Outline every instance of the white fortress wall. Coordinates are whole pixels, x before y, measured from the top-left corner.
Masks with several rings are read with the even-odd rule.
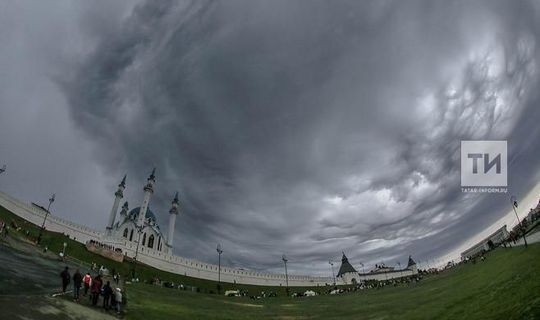
[[[46,221],[45,226],[46,230],[55,232],[64,233],[79,242],[84,244],[91,239],[99,239],[102,235],[102,233],[82,225],[77,224],[65,219],[49,214]],[[4,193],[0,192],[0,205],[22,218],[40,227],[43,223],[46,211],[38,207],[24,203]]]
[[[371,273],[361,274],[358,273],[353,275],[349,274],[345,274],[341,280],[338,284],[352,284],[353,277],[357,282],[367,280],[373,280],[382,281],[394,279],[396,278],[412,276],[419,273],[417,271],[410,269],[404,269],[402,270],[397,270],[389,272],[384,273],[384,272]]]
[[[138,261],[165,271],[177,274],[214,281],[218,281],[218,265],[203,262],[196,260],[173,255],[166,254],[146,247],[139,246],[137,258]],[[284,274],[275,274],[221,266],[221,281],[232,283],[271,286],[286,286],[286,278]],[[293,275],[288,275],[289,286],[322,286],[333,283],[332,277],[317,277]],[[113,242],[109,244],[122,248],[127,255],[131,257],[135,256],[136,243],[127,241],[123,243]]]
[[[138,251],[137,260],[143,263],[161,270],[177,274],[208,280],[217,281],[218,277],[218,265],[206,263],[195,260],[169,254],[140,245]],[[91,239],[120,248],[127,256],[135,257],[136,243],[108,237],[103,233],[92,229],[49,214],[45,226],[47,230],[66,234],[77,241],[84,244]],[[286,286],[286,278],[284,274],[274,274],[221,266],[221,281],[231,283],[267,286]],[[26,204],[0,191],[0,205],[24,219],[41,227],[46,211],[35,206]],[[295,275],[288,275],[288,283],[290,287],[301,286],[319,286],[330,285],[334,282],[332,277],[318,277]],[[412,270],[406,269],[401,272],[397,271],[385,273],[359,274],[356,280],[383,280],[416,274]],[[350,284],[349,280],[336,278],[337,284]]]

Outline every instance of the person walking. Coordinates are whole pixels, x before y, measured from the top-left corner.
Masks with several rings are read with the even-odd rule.
[[[121,288],[117,287],[115,293],[116,306],[117,314],[120,314],[122,309],[122,293]]]
[[[82,276],[79,270],[78,268],[73,276],[74,292],[74,300],[79,302],[80,290],[82,282]]]
[[[104,309],[109,310],[111,305],[110,302],[113,291],[110,285],[110,281],[107,281],[107,282],[103,288],[103,305]]]
[[[95,306],[96,306],[101,292],[102,284],[102,280],[100,275],[99,274],[93,279],[92,284],[91,290],[92,298],[92,305]]]
[[[84,290],[84,296],[86,296],[90,287],[92,282],[92,278],[89,272],[88,271],[84,277],[83,276]]]
[[[62,280],[62,292],[65,293],[66,291],[66,289],[69,284],[71,278],[70,274],[68,270],[69,269],[66,265],[65,270],[60,273],[60,276]]]

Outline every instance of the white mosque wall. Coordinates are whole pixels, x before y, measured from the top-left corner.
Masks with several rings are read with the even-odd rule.
[[[161,270],[186,276],[214,281],[218,281],[218,265],[206,263],[178,256],[163,252],[140,245],[137,256],[138,261]],[[134,257],[137,244],[126,239],[113,237],[67,220],[49,214],[45,226],[46,230],[63,233],[83,244],[90,240],[94,240],[112,245],[122,250],[128,257]],[[221,281],[231,283],[267,286],[286,286],[286,278],[284,274],[275,274],[221,266]],[[45,211],[35,206],[26,204],[0,191],[0,205],[24,219],[39,226],[43,223]],[[346,275],[342,278],[337,278],[337,284],[351,284],[353,276],[357,282],[363,280],[384,280],[417,274],[412,270],[406,270],[383,273]],[[306,286],[325,286],[333,283],[332,277],[319,277],[295,275],[288,275],[288,283],[289,287]]]

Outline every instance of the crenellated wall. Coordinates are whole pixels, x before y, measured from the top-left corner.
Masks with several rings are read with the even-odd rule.
[[[77,241],[84,244],[88,241],[93,239],[94,240],[101,238],[103,234],[95,230],[82,225],[77,224],[65,219],[49,214],[45,224],[45,229],[51,231],[63,233]],[[24,219],[40,227],[42,226],[46,211],[36,206],[24,203],[4,193],[0,192],[0,205]]]
[[[139,245],[137,260],[143,263],[161,270],[192,277],[216,281],[218,280],[218,265],[206,263],[195,260],[169,254]],[[123,253],[130,257],[135,257],[136,243],[122,239],[118,239],[92,229],[49,214],[45,227],[48,230],[63,233],[68,235],[77,241],[84,244],[90,240],[95,240],[122,249]],[[239,269],[221,266],[221,282],[268,286],[286,286],[286,278],[284,274],[276,274]],[[41,226],[46,211],[36,206],[26,204],[0,191],[0,205],[17,215],[34,224]],[[295,275],[288,275],[288,283],[290,287],[301,286],[325,286],[333,283],[332,277],[319,277]],[[416,274],[413,270],[406,269],[404,270],[385,273],[357,274],[356,281],[360,281],[366,279],[383,280]],[[336,278],[338,284],[350,284],[352,279],[350,274],[349,277]]]

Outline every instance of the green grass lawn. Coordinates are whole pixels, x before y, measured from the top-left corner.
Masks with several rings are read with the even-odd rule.
[[[226,297],[208,294],[201,294],[143,284],[135,284],[127,286],[129,299],[128,319],[521,319],[540,319],[540,244],[534,244],[526,248],[498,249],[487,255],[487,261],[462,265],[407,287],[390,287],[334,296],[327,295],[308,298],[291,298],[283,297],[252,300],[248,298]]]

